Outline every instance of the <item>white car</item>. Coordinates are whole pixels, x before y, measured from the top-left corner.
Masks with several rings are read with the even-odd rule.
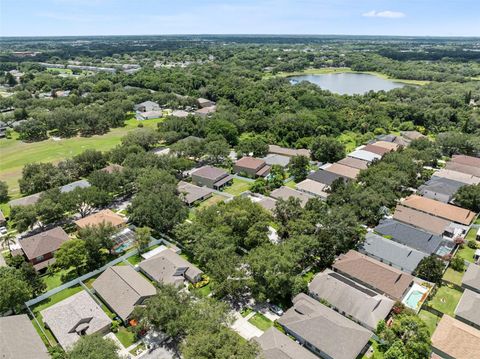
[[[271,311],[275,314],[279,316],[281,316],[285,313],[284,312],[279,306],[272,304],[270,304],[269,307],[270,311]]]

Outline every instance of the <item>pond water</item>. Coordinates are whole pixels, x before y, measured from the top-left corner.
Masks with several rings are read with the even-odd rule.
[[[302,81],[307,81],[317,85],[323,89],[328,90],[334,93],[351,95],[358,94],[363,94],[369,91],[378,91],[382,90],[387,91],[391,90],[395,88],[400,88],[405,86],[405,84],[386,79],[381,78],[375,75],[359,73],[334,73],[330,74],[317,74],[294,76],[288,78],[292,84],[296,84]]]

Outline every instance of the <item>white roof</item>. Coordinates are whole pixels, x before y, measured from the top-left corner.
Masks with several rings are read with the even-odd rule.
[[[365,160],[369,162],[371,162],[376,159],[381,159],[381,156],[377,154],[367,151],[360,149],[358,149],[348,154],[348,157],[359,158],[357,159]]]
[[[160,245],[160,246],[156,248],[145,253],[141,254],[141,257],[145,259],[148,259],[158,254],[164,250],[168,248],[167,247],[163,245]]]

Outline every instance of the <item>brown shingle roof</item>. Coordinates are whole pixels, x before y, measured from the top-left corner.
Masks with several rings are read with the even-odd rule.
[[[475,217],[475,213],[466,209],[465,209],[417,195],[412,195],[402,200],[402,205],[424,212],[429,213],[435,216],[456,222],[461,224],[468,225],[472,222]]]
[[[29,260],[31,260],[43,255],[53,252],[59,249],[60,246],[69,239],[68,234],[60,227],[56,227],[52,229],[29,237],[21,239],[19,242],[25,254]]]
[[[387,153],[391,151],[383,147],[372,145],[373,144],[369,144],[362,148],[361,149],[361,150],[371,152],[379,155],[382,156]]]
[[[401,205],[397,205],[393,217],[394,219],[404,223],[409,224],[418,228],[424,229],[426,231],[436,235],[442,235],[451,222],[447,220],[410,208]]]
[[[88,226],[97,226],[103,223],[107,224],[108,223],[115,227],[117,227],[125,223],[124,218],[108,209],[106,209],[75,221],[75,224],[80,228],[84,228]]]
[[[398,144],[393,142],[389,142],[380,140],[380,141],[373,142],[372,145],[384,148],[390,151],[395,151],[401,146]]]
[[[445,314],[444,314],[437,327],[432,337],[432,346],[437,350],[453,358],[460,359],[467,359],[480,358],[480,331],[468,325]]]
[[[480,177],[480,166],[475,166],[454,162],[448,162],[445,167],[446,169],[460,172],[464,173],[478,177]]]
[[[290,157],[302,155],[307,157],[310,158],[310,150],[306,149],[292,149],[283,147],[276,145],[269,145],[269,153],[270,153],[287,156]]]
[[[413,276],[383,263],[352,250],[339,257],[332,267],[342,273],[382,292],[388,295],[395,300],[400,300],[413,281]]]
[[[362,169],[366,169],[368,166],[368,161],[367,161],[352,157],[345,157],[345,158],[337,162],[337,163],[348,166],[353,168]]]
[[[278,200],[279,199],[287,200],[291,197],[299,199],[302,207],[304,207],[306,204],[313,196],[309,194],[284,186],[281,187],[276,189],[271,192],[270,196]]]
[[[250,169],[255,170],[260,168],[265,165],[265,161],[261,159],[246,156],[236,161],[235,165],[241,167]]]
[[[337,163],[335,163],[330,166],[324,169],[326,171],[338,174],[349,178],[354,179],[356,178],[360,171],[359,169],[354,168],[344,165]]]
[[[223,177],[227,175],[227,172],[223,169],[211,166],[204,166],[200,168],[191,173],[194,175],[204,178],[212,180],[218,180]]]
[[[476,167],[480,167],[480,158],[476,157],[469,156],[463,155],[453,155],[451,161],[455,163],[458,163],[470,166]]]
[[[111,164],[100,170],[111,174],[112,173],[117,172],[121,172],[122,171],[124,167],[118,164]]]
[[[433,175],[434,177],[438,177],[445,178],[456,181],[471,185],[472,184],[476,184],[480,183],[480,177],[475,176],[465,173],[462,172],[445,169],[440,169],[442,170],[436,171]]]

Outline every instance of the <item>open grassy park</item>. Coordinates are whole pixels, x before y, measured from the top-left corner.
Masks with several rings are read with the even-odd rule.
[[[0,180],[6,181],[9,187],[10,196],[15,198],[20,196],[18,184],[18,180],[21,176],[22,169],[25,164],[33,162],[57,162],[76,155],[87,149],[94,149],[104,151],[111,149],[120,143],[122,137],[127,133],[138,126],[139,122],[134,118],[130,118],[125,123],[125,127],[112,129],[106,134],[98,136],[86,137],[77,137],[58,140],[49,139],[40,142],[28,143],[18,140],[15,135],[13,139],[0,139]],[[154,119],[141,122],[146,127],[155,127],[163,119]]]

